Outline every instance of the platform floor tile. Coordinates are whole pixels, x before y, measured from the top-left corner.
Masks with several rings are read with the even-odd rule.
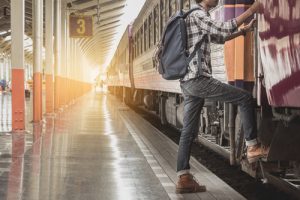
[[[175,168],[176,164],[177,145],[163,135],[157,130],[113,96],[105,93],[90,93],[55,115],[47,116],[42,124],[27,124],[29,131],[22,134],[4,133],[0,136],[0,144],[4,144],[0,149],[0,176],[0,199],[15,200],[19,199],[30,200],[108,200],[135,200],[198,199],[245,199],[192,158],[192,171],[198,179],[208,186],[208,192],[195,194],[180,195],[175,193],[175,184],[177,180]]]

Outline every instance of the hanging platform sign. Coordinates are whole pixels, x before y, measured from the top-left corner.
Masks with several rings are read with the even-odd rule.
[[[92,16],[79,15],[75,15],[73,14],[69,16],[69,21],[70,21],[69,25],[70,35],[71,38],[77,38],[92,37],[93,35],[93,20]]]

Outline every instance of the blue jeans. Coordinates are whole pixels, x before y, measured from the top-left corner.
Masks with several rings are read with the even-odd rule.
[[[255,115],[255,107],[253,99],[251,94],[244,90],[221,82],[213,78],[202,76],[201,77],[194,79],[189,80],[180,84],[182,91],[184,99],[184,110],[183,127],[181,133],[179,145],[177,164],[177,171],[179,176],[188,172],[190,168],[189,164],[191,148],[193,140],[197,136],[199,129],[200,113],[202,108],[204,104],[204,99],[208,99],[214,101],[219,101],[228,103],[232,103],[240,106],[241,118],[243,126],[244,133],[247,145],[251,146],[257,143],[257,137]]]

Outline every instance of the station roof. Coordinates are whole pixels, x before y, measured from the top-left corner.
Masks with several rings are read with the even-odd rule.
[[[11,50],[11,33],[10,12],[10,1],[12,0],[1,0],[0,3],[0,53],[4,53],[9,55]],[[31,0],[26,0],[25,3],[25,38],[24,36],[25,44],[25,55],[26,59],[32,59],[32,38],[31,40],[32,32],[32,4]]]
[[[115,42],[119,29],[122,24],[122,16],[124,15],[126,3],[126,0],[74,0],[70,1],[72,5],[71,9],[73,9],[78,13],[83,13],[86,15],[92,15],[94,19],[94,37],[90,38],[82,39],[79,42],[84,54],[89,58],[101,65],[104,64],[108,57],[112,48],[112,46]]]
[[[94,36],[91,38],[86,38],[78,39],[78,42],[85,55],[92,61],[101,65],[106,61],[112,47],[116,41],[116,35],[118,34],[119,28],[122,24],[122,17],[124,14],[127,0],[63,0],[61,1],[67,4],[67,8],[70,12],[93,16],[94,30]],[[0,52],[3,52],[9,55],[11,47],[10,17],[10,0],[0,0]],[[33,0],[25,0],[25,55],[27,59],[32,60],[32,4]]]

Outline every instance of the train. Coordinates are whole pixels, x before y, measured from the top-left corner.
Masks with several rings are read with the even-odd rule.
[[[265,182],[279,185],[283,189],[300,197],[300,43],[300,1],[294,0],[267,0],[261,2],[264,8],[254,16],[257,20],[257,28],[252,32],[221,45],[211,44],[212,54],[213,76],[219,80],[251,92],[257,104],[256,109],[256,118],[259,137],[262,143],[270,147],[270,151],[267,158],[250,165],[245,158],[245,145],[241,122],[238,108],[228,103],[206,101],[201,113],[199,130],[197,140],[201,143],[229,160],[231,165],[239,165],[241,169],[256,178],[260,178]],[[159,118],[162,124],[167,124],[179,129],[182,127],[183,116],[183,98],[178,80],[164,80],[153,65],[153,57],[156,46],[159,41],[168,19],[180,9],[188,10],[194,5],[192,0],[147,0],[135,20],[128,26],[121,39],[117,49],[107,69],[107,80],[108,90],[127,104],[141,107],[154,114]],[[232,1],[219,0],[219,5],[210,13],[214,19],[225,21],[238,16],[254,2],[250,0]]]

